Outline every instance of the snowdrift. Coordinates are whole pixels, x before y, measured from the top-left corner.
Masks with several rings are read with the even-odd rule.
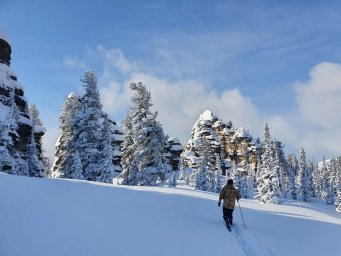
[[[338,255],[339,251],[338,245],[341,233],[341,216],[334,208],[317,203],[307,204],[284,200],[281,205],[259,205],[255,200],[240,200],[247,228],[243,228],[241,217],[238,207],[234,213],[234,226],[231,234],[224,227],[221,215],[221,209],[217,205],[218,194],[194,191],[183,184],[176,188],[148,187],[129,187],[81,181],[42,179],[0,174],[0,255],[9,256],[32,256],[105,255],[144,255],[148,256],[157,255],[194,255],[198,256],[223,255],[325,255]]]

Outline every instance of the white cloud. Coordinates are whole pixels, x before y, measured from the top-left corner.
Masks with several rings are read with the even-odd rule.
[[[105,61],[105,63],[109,68],[113,67],[117,69],[121,72],[124,73],[128,73],[132,72],[136,70],[138,66],[136,62],[131,61],[126,58],[121,49],[117,48],[111,49],[107,49],[101,45],[97,46],[97,50],[102,56]]]
[[[315,66],[310,73],[310,79],[306,82],[297,84],[296,89],[296,98],[299,111],[303,119],[310,123],[319,127],[330,128],[341,127],[341,74],[341,65],[332,63],[322,63]]]
[[[63,59],[63,64],[68,67],[74,68],[78,68],[85,69],[86,67],[86,66],[83,62],[78,60],[76,57],[70,56],[64,56]]]
[[[188,138],[192,127],[199,116],[202,113],[207,109],[212,111],[216,115],[226,121],[232,120],[235,125],[244,127],[251,130],[260,130],[263,126],[259,112],[256,107],[249,98],[243,97],[238,89],[227,90],[220,94],[218,94],[201,81],[191,80],[179,80],[171,82],[146,73],[133,73],[128,81],[122,86],[117,83],[113,83],[101,90],[104,108],[112,113],[117,111],[121,112],[125,105],[126,109],[131,104],[130,99],[132,93],[127,85],[131,82],[137,82],[142,81],[147,88],[151,93],[153,106],[153,110],[159,112],[158,119],[162,124],[166,132],[171,136],[177,136],[181,138]]]
[[[328,157],[336,152],[341,152],[341,146],[338,142],[341,137],[341,111],[337,111],[341,108],[341,64],[323,63],[317,65],[311,70],[309,80],[298,83],[293,87],[296,94],[296,105],[292,106],[292,111],[285,113],[277,113],[271,116],[264,116],[260,109],[253,103],[251,98],[243,96],[238,88],[230,88],[220,92],[211,87],[209,83],[199,79],[181,79],[182,75],[170,80],[167,76],[146,68],[127,58],[121,49],[107,49],[99,45],[94,52],[100,53],[101,61],[104,68],[103,73],[98,75],[101,82],[100,92],[104,110],[113,116],[123,118],[129,109],[133,92],[129,88],[129,83],[142,81],[150,91],[152,96],[153,110],[159,112],[158,119],[170,136],[177,136],[181,139],[188,139],[193,125],[201,113],[207,109],[211,111],[225,122],[231,120],[236,128],[243,127],[249,130],[254,137],[263,137],[264,122],[268,122],[272,137],[283,142],[286,146],[287,153],[298,153],[301,147],[305,148],[308,156],[320,159],[324,153]],[[176,68],[183,60],[178,58],[178,54],[171,51],[156,49],[156,53],[168,63],[168,70]],[[125,78],[118,80],[117,71]],[[121,121],[114,118],[117,123]]]

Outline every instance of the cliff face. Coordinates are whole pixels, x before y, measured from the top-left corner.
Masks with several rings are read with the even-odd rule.
[[[184,160],[185,167],[189,167],[196,168],[199,160],[199,148],[204,138],[208,142],[215,156],[211,156],[212,165],[217,162],[217,156],[219,156],[221,160],[221,166],[223,174],[228,173],[233,163],[235,163],[240,166],[250,165],[253,169],[257,169],[257,158],[258,150],[257,146],[249,132],[243,128],[234,129],[231,122],[225,123],[207,109],[199,118],[192,128],[191,137],[186,146],[185,150],[182,155]]]
[[[42,162],[42,157],[41,138],[44,134],[45,130],[41,127],[34,126],[29,110],[27,100],[24,95],[24,91],[17,79],[17,75],[10,69],[11,49],[10,45],[0,31],[0,130],[1,134],[0,143],[0,150],[2,154],[0,157],[0,171],[22,175],[43,176],[44,168]]]
[[[8,42],[4,40],[1,36],[1,32],[0,35],[0,63],[7,64],[5,65],[10,65],[11,55],[11,48]]]

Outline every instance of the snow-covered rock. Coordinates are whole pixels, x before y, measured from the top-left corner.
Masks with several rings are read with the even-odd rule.
[[[3,147],[0,153],[0,171],[7,172],[13,174],[38,176],[43,177],[43,172],[41,138],[46,131],[40,126],[35,126],[29,110],[27,98],[24,95],[24,89],[17,80],[17,76],[14,71],[10,68],[11,50],[8,39],[4,32],[0,30],[0,130],[1,134],[0,143]]]

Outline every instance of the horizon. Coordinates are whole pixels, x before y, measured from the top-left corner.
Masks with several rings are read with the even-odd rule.
[[[130,107],[130,97],[129,82],[141,82],[151,91],[153,110],[159,113],[158,118],[166,133],[183,141],[188,141],[192,126],[206,108],[225,122],[231,120],[235,128],[245,127],[255,137],[263,138],[264,123],[269,123],[271,137],[281,141],[286,145],[285,153],[298,155],[301,147],[305,149],[308,158],[323,159],[341,155],[341,114],[338,110],[341,106],[341,47],[338,43],[341,33],[336,25],[341,22],[340,3],[336,1],[321,2],[317,1],[304,1],[299,3],[284,1],[273,3],[262,1],[212,1],[208,4],[204,1],[146,1],[142,3],[135,1],[100,2],[96,5],[87,0],[81,4],[65,1],[50,3],[40,0],[24,2],[4,0],[0,4],[0,29],[4,31],[9,39],[12,49],[11,67],[17,74],[30,104],[36,104],[47,132],[43,141],[47,155],[51,158],[59,132],[58,117],[65,98],[72,92],[81,93],[82,89],[80,79],[86,69],[92,69],[96,73],[104,111],[116,122],[120,124]]]

